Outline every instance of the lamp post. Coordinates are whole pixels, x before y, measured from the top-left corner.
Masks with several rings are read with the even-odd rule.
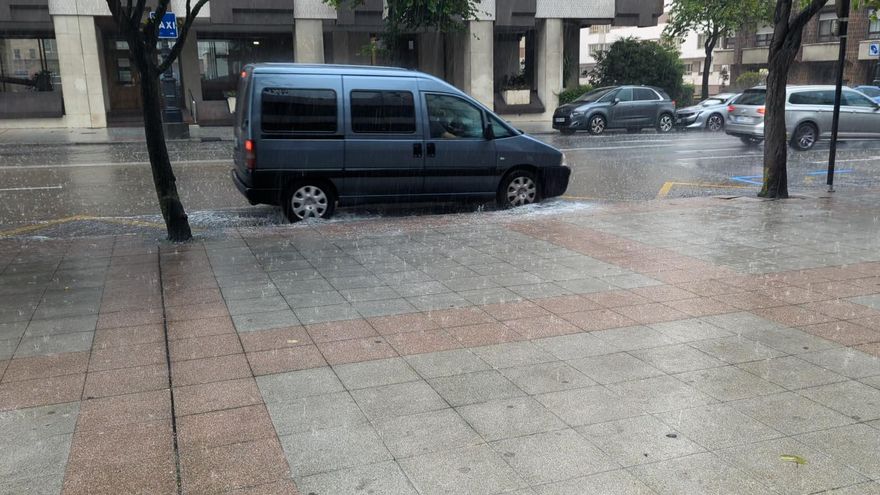
[[[837,9],[837,21],[838,33],[840,40],[836,79],[834,107],[833,111],[832,130],[826,183],[828,186],[828,192],[834,192],[833,186],[838,134],[840,109],[842,93],[842,85],[846,54],[847,36],[850,5],[850,0],[838,0],[836,5]]]

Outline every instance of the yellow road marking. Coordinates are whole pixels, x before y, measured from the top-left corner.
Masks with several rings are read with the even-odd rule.
[[[118,218],[99,217],[84,215],[77,215],[68,217],[46,221],[35,224],[9,229],[4,231],[0,231],[0,238],[15,236],[37,231],[54,226],[68,223],[76,221],[98,221],[138,227],[147,227],[160,229],[164,229],[165,225],[160,223],[135,220],[129,220]]]
[[[722,184],[702,183],[679,182],[669,181],[663,184],[656,197],[656,199],[662,199],[668,196],[674,186],[689,186],[705,188],[730,189],[751,189],[754,187],[748,186],[743,186]]]
[[[564,195],[560,197],[563,199],[570,200],[599,200],[600,198],[581,196]]]

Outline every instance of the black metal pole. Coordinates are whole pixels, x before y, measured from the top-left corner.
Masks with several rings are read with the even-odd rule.
[[[829,192],[834,192],[833,186],[836,156],[840,109],[842,93],[843,76],[845,63],[848,25],[849,0],[841,0],[840,10],[846,14],[838,17],[838,27],[840,40],[836,79],[835,95],[829,157],[827,176],[826,182]]]

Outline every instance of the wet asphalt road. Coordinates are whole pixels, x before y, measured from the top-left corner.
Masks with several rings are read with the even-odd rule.
[[[573,136],[546,134],[537,137],[565,151],[575,174],[565,197],[571,200],[633,200],[715,194],[754,195],[760,186],[762,148],[747,148],[738,139],[721,134],[678,132],[666,135],[645,132],[637,135],[621,133],[595,137],[581,132]],[[80,215],[99,217],[153,215],[158,213],[146,152],[143,143],[35,146],[0,146],[0,227]],[[217,142],[171,142],[169,147],[183,201],[189,211],[235,210],[258,216],[275,215],[269,209],[250,207],[229,179],[231,142]],[[847,189],[880,186],[880,141],[843,142],[839,148],[836,182],[838,193]],[[800,153],[791,151],[789,163],[790,188],[795,192],[824,191],[828,143],[820,143],[813,151]],[[406,214],[406,210],[391,209],[398,214]]]

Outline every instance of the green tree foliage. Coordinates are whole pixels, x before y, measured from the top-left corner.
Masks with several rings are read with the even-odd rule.
[[[739,75],[734,82],[733,89],[739,90],[743,90],[760,85],[765,83],[765,76],[757,71],[748,71]]]
[[[562,105],[573,101],[584,94],[589,92],[593,90],[593,86],[589,85],[581,85],[574,88],[564,90],[558,94],[559,104]]]
[[[590,81],[595,87],[630,84],[652,85],[662,88],[674,99],[682,99],[684,90],[683,85],[684,66],[680,59],[680,53],[674,46],[653,41],[624,38],[614,42],[607,51],[599,52],[596,56],[596,65],[590,74]]]
[[[712,67],[713,52],[720,40],[732,35],[737,30],[761,20],[770,20],[766,0],[675,0],[669,13],[670,20],[663,34],[671,39],[681,39],[690,32],[696,32],[705,36],[703,46],[705,54],[704,67]],[[704,69],[701,92],[703,100],[709,96],[709,71]]]

